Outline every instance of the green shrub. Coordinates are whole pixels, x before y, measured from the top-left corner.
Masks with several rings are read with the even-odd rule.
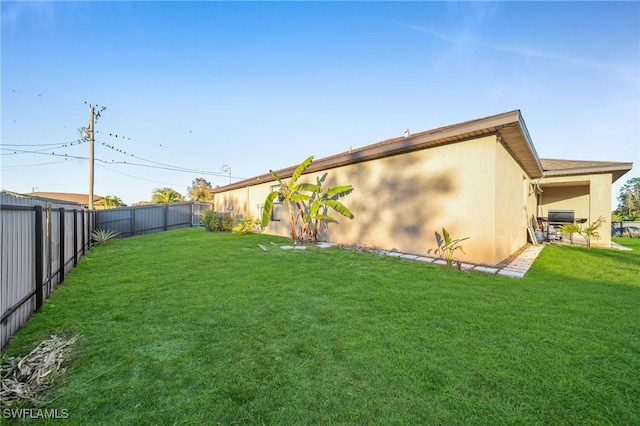
[[[228,232],[232,230],[233,226],[233,216],[229,213],[219,213],[212,210],[205,210],[201,215],[201,222],[207,231],[214,232]]]
[[[261,221],[257,219],[253,219],[252,217],[248,217],[244,218],[241,218],[235,226],[233,227],[232,232],[239,234],[244,234],[261,233],[262,229],[261,225]]]

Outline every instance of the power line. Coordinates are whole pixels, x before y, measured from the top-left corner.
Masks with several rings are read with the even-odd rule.
[[[120,140],[120,139],[143,144],[165,148],[169,147],[160,143],[154,143],[140,140],[140,139],[125,136],[120,133],[110,132],[109,133],[105,132],[101,132],[96,130],[96,133],[101,135],[105,137],[111,137]]]
[[[76,140],[72,141],[59,143],[41,144],[8,144],[0,143],[0,146],[5,146],[26,147],[47,146],[51,146],[53,147],[58,146],[63,147],[68,145],[70,146],[76,144],[86,143],[86,141]]]
[[[30,167],[35,167],[47,165],[63,163],[69,159],[67,158],[63,159],[65,160],[51,162],[34,164],[21,165],[9,166],[2,166],[3,169],[19,168]]]
[[[77,141],[61,143],[53,144],[36,144],[30,145],[8,144],[0,144],[0,146],[18,146],[22,147],[33,146],[50,146],[49,148],[45,148],[33,150],[24,149],[8,148],[0,148],[0,150],[5,151],[14,151],[4,154],[0,154],[1,156],[16,155],[25,154],[42,153],[51,149],[55,149],[68,148],[72,146],[77,146],[87,142],[78,140]]]
[[[153,183],[166,185],[175,186],[188,187],[188,185],[179,184],[156,181],[132,175],[122,172],[116,170],[112,170],[108,167],[105,165],[97,164],[97,166],[108,171],[119,174],[136,179]]]
[[[48,155],[62,157],[85,160],[89,158],[86,157],[77,156],[66,154],[58,154],[54,152],[48,153],[43,152],[39,151],[24,151],[23,153],[35,154],[42,155]],[[0,154],[1,155],[14,155],[12,154]]]
[[[222,177],[222,176],[226,177],[229,175],[216,172],[212,172],[208,171],[200,170],[178,166],[146,159],[127,152],[123,150],[107,144],[100,141],[95,141],[98,143],[112,150],[124,155],[159,166],[164,166],[162,167],[154,167],[157,168],[169,170],[180,171],[191,173],[196,173],[205,174]],[[148,165],[143,164],[126,162],[124,163],[129,164],[138,165],[144,167],[151,167]],[[232,177],[237,179],[241,179],[243,178],[237,177]]]
[[[243,177],[231,176],[229,172],[216,172],[183,167],[161,162],[155,161],[140,157],[101,141],[94,141],[113,151],[121,154],[151,164],[143,164],[135,162],[107,160],[96,158],[95,161],[108,165],[119,164],[173,171],[219,177],[227,177],[240,180]],[[81,160],[89,160],[90,158],[79,155],[63,154],[55,152],[49,152],[50,149],[63,149],[88,143],[90,141],[78,139],[78,140],[63,143],[41,144],[0,144],[0,150],[12,152],[0,153],[0,156],[6,156],[27,154],[48,155]],[[2,148],[2,146],[19,147],[33,147],[46,146],[50,148],[35,149],[33,150],[26,149]],[[2,166],[3,169],[10,166]],[[55,163],[46,163],[50,165]]]
[[[157,164],[155,165],[143,164],[134,162],[118,161],[111,160],[111,161],[95,158],[95,161],[108,165],[116,165],[116,164],[150,168],[163,170],[167,170],[186,173],[197,174],[220,177],[229,177],[227,175],[217,172],[185,168],[176,166],[166,165],[165,164],[142,159],[141,160]],[[27,153],[41,155],[46,155],[83,160],[89,160],[90,158],[78,155],[60,154],[53,152],[50,153],[46,152],[41,152],[41,150],[35,151],[25,151],[22,153]],[[236,179],[241,179],[243,178],[232,176]],[[130,154],[129,155],[135,158],[139,158]]]

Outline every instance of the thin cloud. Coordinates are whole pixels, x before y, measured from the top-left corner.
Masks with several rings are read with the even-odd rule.
[[[614,72],[637,83],[638,79],[638,69],[618,64],[597,61],[590,59],[547,51],[530,48],[500,44],[483,42],[463,33],[455,36],[437,31],[431,28],[418,25],[405,25],[411,30],[429,35],[445,42],[457,45],[473,46],[513,54],[524,57],[545,59],[588,68]]]
[[[7,30],[14,32],[19,31],[24,25],[25,21],[31,21],[35,20],[39,25],[49,25],[54,21],[59,4],[52,1],[19,1],[7,2],[3,1],[1,7],[2,8],[1,19],[3,29],[3,33]]]

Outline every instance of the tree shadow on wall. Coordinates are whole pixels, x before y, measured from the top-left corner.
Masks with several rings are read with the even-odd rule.
[[[414,245],[425,246],[426,241],[433,239],[433,231],[443,225],[442,210],[438,201],[458,190],[452,172],[425,172],[423,167],[424,159],[410,154],[387,158],[384,174],[371,162],[363,162],[354,167],[346,177],[341,177],[346,183],[353,184],[359,196],[351,198],[347,197],[345,202],[355,216],[355,224],[346,224],[351,234],[355,229],[355,238],[359,243],[372,244],[368,241],[382,240],[391,241],[414,241]],[[331,241],[340,231],[340,227],[331,228],[331,224],[323,236]],[[334,186],[333,177],[328,182]]]

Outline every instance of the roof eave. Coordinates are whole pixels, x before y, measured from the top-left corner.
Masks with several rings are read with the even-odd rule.
[[[612,175],[612,183],[617,180],[632,169],[634,163],[617,163],[619,164],[604,166],[586,167],[549,171],[544,171],[544,177],[556,177],[580,175],[611,173]]]
[[[305,173],[321,171],[333,168],[372,160],[448,144],[494,134],[501,135],[511,154],[531,178],[538,178],[543,176],[543,169],[519,110],[518,110],[452,125],[418,133],[409,137],[401,137],[381,142],[354,150],[315,160]],[[214,189],[214,194],[276,180],[269,172],[258,176]],[[290,178],[297,165],[274,171],[282,179]],[[515,125],[518,129],[517,133],[507,132],[506,129],[512,129]]]

